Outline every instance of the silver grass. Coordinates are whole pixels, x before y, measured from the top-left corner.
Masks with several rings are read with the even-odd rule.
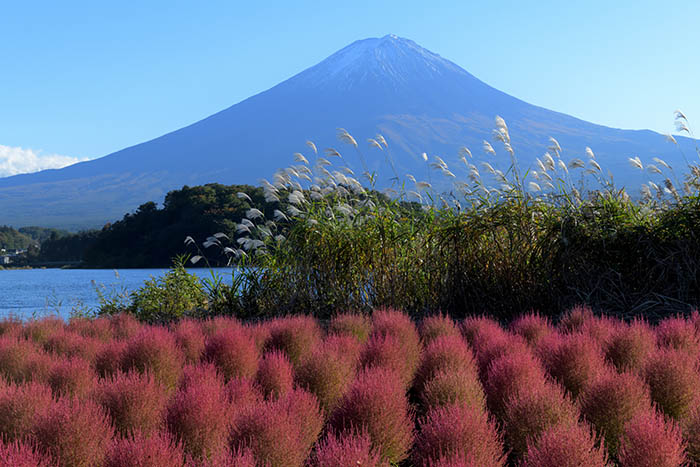
[[[417,189],[431,189],[432,187],[433,186],[429,183],[424,181],[419,181],[415,183]]]
[[[559,168],[560,168],[566,173],[568,174],[568,169],[565,163],[560,159],[557,161]]]
[[[487,162],[482,162],[481,164],[483,168],[484,168],[490,173],[495,175],[496,174],[496,170]]]
[[[543,156],[543,161],[547,171],[548,170],[554,171],[555,169],[555,163],[553,158],[549,152],[546,152]]]
[[[378,133],[375,137],[376,140],[386,148],[388,148],[388,145],[386,140],[383,135],[379,134]]]
[[[418,192],[414,191],[410,190],[412,191],[408,191],[407,194],[415,197],[418,198],[418,199],[421,203],[423,200],[422,196]]]
[[[443,175],[447,176],[448,177],[455,178],[455,176],[451,171],[446,168],[443,168],[441,171]]]
[[[367,140],[370,144],[370,146],[375,147],[383,151],[384,149],[380,143],[379,143],[376,139],[370,138]]]
[[[428,161],[428,157],[426,153],[424,151],[421,155],[422,159],[427,162]]]
[[[561,147],[557,140],[553,137],[549,137],[550,147],[549,145],[548,149],[554,152],[558,155],[561,153]]]
[[[244,232],[250,234],[251,232],[248,226],[244,224],[237,224],[236,227],[236,231],[239,235],[240,234]]]
[[[326,148],[324,151],[325,155],[329,157],[337,157],[342,158],[341,154],[335,149],[333,148]]]
[[[297,152],[298,153],[294,153],[294,160],[297,162],[301,162],[305,164],[308,164],[309,162],[301,153]]]
[[[662,172],[657,166],[652,164],[648,164],[646,168],[649,172],[657,174],[661,174]]]
[[[264,217],[263,213],[259,210],[255,208],[252,208],[246,211],[246,218],[253,220],[253,219],[262,218]]]
[[[384,194],[391,197],[397,195],[397,191],[395,189],[388,187],[390,188],[385,188],[383,191]]]
[[[677,145],[677,142],[674,136],[669,133],[670,134],[665,134],[665,137],[667,141]]]
[[[269,203],[275,202],[279,202],[280,200],[278,196],[273,193],[265,193],[264,200]]]
[[[541,179],[546,179],[546,180],[551,182],[552,181],[552,177],[546,172],[540,174]]]
[[[290,205],[287,208],[287,212],[293,217],[297,217],[301,215],[302,213],[302,211],[301,211],[294,206]]]
[[[184,244],[187,245],[194,244],[196,243],[194,239],[190,236],[187,236],[184,241]]]
[[[595,159],[595,155],[594,153],[590,147],[586,147],[585,150],[586,155],[591,159]]]
[[[319,154],[318,153],[316,145],[311,141],[307,139],[306,144],[307,146],[311,148],[315,155]]]
[[[536,192],[541,191],[541,188],[536,182],[532,181],[530,182],[529,182],[528,186],[530,190]]]
[[[337,129],[338,133],[338,138],[342,141],[346,143],[350,144],[357,148],[358,145],[356,141],[352,135],[350,135],[348,131],[343,128],[339,128]]]
[[[279,234],[274,237],[274,238],[276,242],[280,243],[285,241],[286,239],[284,235]]]
[[[490,143],[488,141],[484,140],[483,143],[483,148],[486,153],[490,155],[496,155],[496,153],[494,149]]]
[[[319,167],[328,166],[332,165],[332,163],[327,159],[323,157],[319,157],[317,160],[317,164]]]
[[[244,199],[250,202],[252,202],[252,200],[249,195],[243,192],[239,192],[238,191],[237,196],[240,199]]]
[[[321,193],[314,191],[313,190],[310,194],[311,199],[315,201],[319,201],[323,199],[323,195]]]
[[[629,159],[628,157],[628,161],[633,168],[637,168],[638,169],[643,170],[643,165],[639,157],[635,156],[634,158],[630,157]]]
[[[670,170],[671,168],[671,166],[663,160],[657,157],[653,157],[652,159],[658,164]]]
[[[299,178],[306,181],[311,182],[312,182],[312,180],[310,176],[304,173],[303,173],[299,175]]]
[[[241,224],[245,225],[249,227],[254,227],[255,225],[253,222],[246,218],[242,218],[244,219],[241,219]]]
[[[596,171],[600,172],[602,171],[601,167],[596,161],[591,159],[589,162],[589,165],[595,169]]]
[[[347,167],[343,167],[342,170],[347,174],[352,176],[353,174],[354,176],[354,172],[351,168]]]
[[[678,109],[674,111],[674,117],[676,120],[680,119],[688,121],[684,113]]]
[[[459,153],[462,157],[467,156],[470,158],[472,158],[472,154],[470,150],[465,146],[461,146],[459,150]]]
[[[407,179],[415,184],[416,180],[414,176],[410,174],[406,174]]]
[[[539,158],[536,158],[536,164],[540,171],[542,172],[546,172],[548,170]]]
[[[568,167],[571,169],[575,169],[582,168],[586,165],[585,164],[582,159],[577,158],[570,160]]]

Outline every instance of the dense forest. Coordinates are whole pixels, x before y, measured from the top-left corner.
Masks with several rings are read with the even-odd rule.
[[[13,250],[24,250],[41,243],[51,238],[56,239],[69,236],[69,232],[57,229],[34,226],[24,227],[18,229],[8,226],[0,226],[0,249]]]

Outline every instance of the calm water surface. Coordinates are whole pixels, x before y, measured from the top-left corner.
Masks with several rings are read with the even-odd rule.
[[[168,269],[131,269],[117,270],[81,269],[33,269],[31,270],[0,270],[0,317],[11,315],[23,317],[42,316],[48,314],[58,314],[67,319],[72,309],[95,309],[99,304],[97,286],[106,296],[124,291],[131,292],[138,290],[150,277],[161,277]],[[228,268],[214,269],[228,284],[232,283],[232,270]],[[208,269],[198,269],[188,271],[202,278],[211,277]]]

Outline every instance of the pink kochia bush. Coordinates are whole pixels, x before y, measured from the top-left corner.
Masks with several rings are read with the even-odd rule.
[[[374,467],[381,467],[387,464],[382,462],[379,453],[372,445],[370,437],[365,433],[351,433],[341,437],[336,436],[331,432],[317,445],[312,464],[315,467],[344,467],[351,466]]]
[[[415,443],[414,456],[416,465],[429,466],[439,464],[457,465],[461,462],[468,465],[477,465],[486,467],[495,466],[501,466],[505,464],[502,445],[494,423],[490,422],[486,413],[476,408],[458,405],[432,409],[420,422],[419,433]]]
[[[390,334],[384,335],[374,333],[366,345],[360,359],[360,366],[363,368],[371,368],[380,367],[392,370],[399,376],[404,387],[409,387],[412,380],[416,369],[415,361],[410,357],[407,358],[404,348],[400,340],[395,336]]]
[[[30,342],[24,339],[13,336],[2,336],[0,339],[0,377],[3,377],[9,381],[20,382],[33,380],[34,381],[45,381],[48,375],[51,364],[51,358],[42,351],[37,348]]]
[[[53,366],[49,374],[48,383],[56,396],[68,396],[80,398],[85,398],[94,388],[96,381],[96,376],[89,363],[81,358],[72,358],[68,359],[59,359]]]
[[[544,338],[557,332],[548,318],[542,316],[537,313],[529,313],[516,318],[510,325],[510,330],[514,333],[524,338],[530,345],[535,346]]]
[[[83,467],[102,465],[113,436],[113,430],[106,413],[100,406],[89,400],[82,401],[64,398],[54,403],[43,415],[39,416],[31,432],[41,448],[52,455],[54,459],[64,465]]]
[[[240,377],[249,378],[253,378],[257,371],[259,355],[258,351],[253,341],[244,331],[240,326],[221,329],[222,330],[216,332],[207,339],[204,355],[204,360],[215,364],[225,380]]]
[[[36,449],[33,445],[27,442],[16,442],[8,443],[0,440],[0,465],[4,466],[19,467],[48,467],[54,464]]]
[[[619,326],[615,333],[611,337],[606,348],[606,358],[616,367],[618,371],[639,371],[644,365],[649,356],[656,350],[656,336],[652,328],[644,321],[640,320],[636,320],[625,326]]]
[[[380,451],[383,460],[397,463],[407,458],[413,439],[413,422],[404,387],[399,375],[387,368],[377,367],[363,371],[359,375],[330,418],[328,426],[340,436],[366,431],[372,441],[372,445]]]
[[[679,427],[672,422],[666,420],[660,415],[651,410],[637,415],[626,423],[622,434],[618,456],[620,466],[625,467],[679,467],[685,465],[686,459],[684,451],[685,447]]]
[[[120,371],[122,358],[127,345],[127,343],[123,341],[108,341],[98,348],[96,354],[94,364],[95,370],[99,377],[104,378],[108,377]]]
[[[173,440],[172,436],[165,432],[159,432],[147,437],[139,432],[135,432],[123,438],[116,438],[108,450],[104,467],[161,467],[182,466],[184,462],[184,453],[182,447]]]
[[[187,319],[179,322],[174,329],[174,334],[177,345],[180,349],[188,362],[195,363],[200,360],[205,348],[205,337],[200,325],[195,321]]]
[[[52,405],[53,401],[51,389],[45,384],[34,382],[22,384],[10,384],[0,389],[0,439],[11,440],[19,440],[29,435],[37,417],[46,413]]]
[[[638,414],[651,410],[651,401],[648,390],[643,381],[633,374],[625,373],[619,374],[614,371],[609,371],[597,378],[580,396],[580,405],[582,414],[595,428],[600,435],[604,437],[606,446],[611,454],[615,455],[619,446],[619,439],[623,431],[625,424]]]
[[[486,411],[486,405],[484,392],[475,370],[467,368],[460,368],[458,369],[442,369],[438,371],[423,385],[423,388],[419,395],[425,411],[432,408],[457,404],[476,408]]]
[[[344,313],[334,316],[329,324],[328,333],[343,336],[351,336],[361,343],[365,343],[369,338],[372,328],[372,324],[370,320],[366,315],[357,313]]]
[[[66,329],[63,329],[49,336],[43,346],[44,350],[54,355],[68,357],[80,357],[89,362],[93,361],[100,343],[97,339],[85,337],[79,334],[67,331]]]
[[[346,336],[330,336],[301,361],[296,371],[295,378],[298,385],[315,395],[326,414],[330,414],[348,389],[355,375],[356,358],[353,344],[358,342],[353,338]]]
[[[607,371],[601,347],[595,340],[585,333],[573,333],[558,337],[549,345],[544,345],[545,351],[540,354],[548,372],[568,390],[574,399],[602,372]]]
[[[294,382],[293,370],[290,362],[284,353],[277,351],[266,352],[260,360],[255,380],[257,384],[262,390],[265,397],[275,399],[285,395],[292,390]]]
[[[421,361],[414,380],[414,386],[419,392],[423,390],[425,383],[431,379],[441,370],[450,370],[455,371],[461,369],[466,369],[476,373],[477,369],[473,354],[461,336],[461,334],[453,335],[436,336],[427,346],[422,354]]]
[[[171,398],[166,407],[165,420],[168,429],[183,446],[186,453],[197,459],[212,459],[222,455],[226,450],[230,412],[229,405],[225,392],[221,386],[204,380],[199,384],[193,383],[180,390]]]
[[[270,350],[278,350],[285,353],[293,365],[295,366],[306,356],[312,351],[315,346],[321,339],[321,331],[317,322],[313,318],[306,316],[295,316],[282,318],[275,321],[270,325],[270,337],[266,344],[266,348]]]
[[[133,431],[138,431],[145,435],[149,435],[157,430],[160,426],[167,397],[165,389],[150,373],[140,373],[133,371],[125,374],[120,372],[106,379],[102,380],[95,391],[94,398],[108,413],[117,432],[124,436]]]
[[[559,424],[551,427],[542,433],[538,438],[530,439],[525,457],[520,465],[522,467],[607,467],[611,466],[608,460],[605,448],[598,443],[592,434],[589,426],[580,424],[575,425]]]
[[[372,336],[393,336],[398,340],[406,361],[406,367],[412,369],[411,373],[415,372],[419,363],[421,348],[420,339],[416,327],[411,319],[405,314],[396,310],[386,309],[375,311],[372,316]]]
[[[149,372],[167,389],[174,389],[181,375],[184,364],[184,357],[176,345],[174,336],[167,329],[153,326],[145,328],[129,340],[122,356],[122,369],[126,371],[135,370],[142,373]]]
[[[282,467],[302,467],[323,427],[323,416],[313,395],[305,391],[296,390],[279,399],[260,402],[241,413],[234,421],[231,431],[231,448],[239,451],[250,450],[259,465],[272,465]]]
[[[657,340],[660,347],[672,348],[686,352],[697,357],[700,352],[700,338],[693,323],[680,317],[671,317],[663,320],[656,327]]]
[[[440,314],[424,318],[420,323],[419,331],[420,337],[424,345],[428,345],[430,343],[436,338],[444,336],[460,336],[461,334],[454,322],[449,316]]]
[[[512,353],[500,357],[493,361],[486,374],[484,387],[489,407],[495,416],[499,418],[503,416],[507,402],[521,391],[531,391],[545,384],[545,374],[538,360],[531,353]]]
[[[698,356],[691,355],[682,350],[677,350],[673,348],[664,348],[659,350],[648,359],[643,372],[645,379],[651,390],[651,398],[664,413],[679,422],[685,421],[693,410],[700,402],[700,372],[698,372]]]

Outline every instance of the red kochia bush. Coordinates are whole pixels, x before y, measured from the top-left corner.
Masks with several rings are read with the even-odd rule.
[[[360,358],[360,367],[367,368],[381,367],[391,369],[399,376],[404,387],[409,387],[412,380],[416,369],[417,363],[413,358],[406,355],[406,350],[399,339],[393,335],[373,334],[367,343]]]
[[[6,443],[0,440],[0,465],[4,466],[19,467],[48,467],[54,464],[41,453],[40,453],[29,443],[25,441],[21,442]]]
[[[665,414],[680,422],[684,421],[690,414],[694,407],[697,407],[700,402],[700,374],[697,367],[697,356],[690,355],[684,351],[671,348],[660,349],[648,360],[643,373],[651,391],[651,398]]]
[[[10,384],[0,390],[0,439],[11,440],[18,440],[28,435],[38,416],[46,413],[53,402],[51,390],[47,385],[35,382],[20,384]]]
[[[69,359],[61,359],[56,362],[50,372],[48,379],[48,383],[56,396],[69,396],[79,398],[85,398],[93,389],[97,379],[95,374],[89,363],[81,358],[71,358]]]
[[[512,353],[500,357],[493,361],[486,374],[484,387],[489,407],[498,418],[503,416],[506,404],[510,398],[515,397],[520,391],[531,391],[545,384],[545,374],[537,359],[529,353]]]
[[[540,437],[529,441],[526,455],[520,466],[525,467],[610,467],[604,446],[599,446],[592,434],[590,428],[585,425],[578,424],[576,425],[555,425],[543,432]]]
[[[223,378],[214,364],[206,362],[198,364],[185,366],[182,377],[179,382],[178,389],[184,390],[192,386],[204,385],[211,386],[215,386],[223,388],[224,383]]]
[[[277,400],[261,402],[245,411],[235,419],[231,432],[231,444],[233,449],[248,449],[253,453],[258,465],[271,465],[283,467],[295,467],[302,466],[322,428],[323,418],[316,402],[312,395],[303,391],[293,391],[283,398]]]
[[[82,467],[102,465],[113,435],[113,431],[108,417],[100,406],[89,400],[81,401],[64,398],[53,404],[48,411],[38,418],[33,430],[33,435],[41,447],[52,455],[54,459],[64,465]]]
[[[287,394],[293,388],[294,378],[291,364],[284,353],[277,351],[272,351],[266,353],[260,361],[256,376],[256,382],[267,398],[278,398]]]
[[[354,351],[351,346],[348,352],[344,353],[341,345],[344,340],[350,344],[357,342],[353,337],[331,336],[313,350],[311,354],[304,358],[298,366],[295,376],[296,381],[299,386],[307,390],[316,396],[321,407],[328,415],[334,409],[351,384],[355,374],[355,365],[356,357],[353,355]]]
[[[46,351],[58,356],[73,357],[80,357],[89,362],[93,361],[99,347],[100,341],[93,338],[87,338],[74,332],[70,332],[64,329],[49,336],[43,346]]]
[[[479,408],[477,409],[486,411],[485,397],[484,392],[475,370],[466,368],[453,369],[444,369],[440,370],[436,373],[423,385],[423,389],[420,393],[420,397],[423,404],[423,408],[427,410],[431,408],[456,404]]]
[[[695,463],[692,465],[700,465],[700,406],[695,408],[683,426],[683,434],[687,444],[686,450],[690,461]]]
[[[183,445],[185,452],[198,459],[211,459],[222,455],[226,448],[229,418],[229,404],[223,389],[219,386],[203,384],[193,384],[186,389],[177,391],[167,405],[165,418],[168,429]]]
[[[420,421],[419,432],[414,449],[415,464],[426,466],[434,465],[439,459],[443,463],[448,460],[452,466],[461,461],[470,465],[491,466],[503,466],[505,462],[502,445],[498,434],[495,425],[489,421],[486,413],[475,408],[458,405],[454,405],[430,410],[424,419]]]
[[[11,316],[7,316],[0,319],[0,336],[17,336],[22,333],[22,328],[23,324],[21,319]]]
[[[428,344],[423,353],[421,359],[414,381],[414,386],[419,392],[422,391],[424,384],[434,376],[439,370],[448,370],[455,371],[461,369],[466,369],[476,373],[477,370],[475,361],[471,351],[459,333],[458,335],[453,335],[439,336],[435,338]]]
[[[357,364],[360,358],[364,345],[352,336],[347,336],[332,334],[325,337],[325,339],[316,346],[313,352],[321,351],[330,354],[340,356],[350,361],[354,364]]]
[[[571,394],[574,399],[595,379],[597,375],[606,370],[604,359],[600,345],[588,335],[581,333],[573,333],[562,336],[557,344],[550,347],[548,352],[542,354],[542,359],[549,373],[561,383]]]
[[[106,378],[121,370],[122,358],[127,345],[126,342],[120,341],[108,341],[98,348],[95,356],[94,365],[96,373],[102,378]]]
[[[619,329],[625,325],[623,321],[616,320],[607,316],[595,316],[595,317],[584,322],[577,332],[587,335],[604,348],[608,345],[612,337]]]
[[[399,341],[406,354],[406,358],[412,361],[417,367],[421,349],[420,339],[416,328],[410,317],[404,313],[395,310],[387,309],[373,311],[372,320],[372,335],[376,335],[385,336],[390,335],[396,337]]]
[[[231,327],[219,330],[207,339],[205,349],[204,360],[215,364],[226,381],[227,380],[238,377],[253,378],[257,371],[259,355],[254,343],[250,337],[246,335],[241,327]]]
[[[626,423],[639,413],[650,410],[651,402],[647,387],[642,380],[632,374],[626,373],[619,374],[613,371],[609,371],[600,376],[581,394],[580,401],[581,412],[587,420],[591,422],[599,433],[605,438],[605,444],[613,456],[617,452],[620,436]]]
[[[277,319],[270,324],[270,336],[266,344],[267,350],[278,350],[284,352],[295,367],[304,357],[310,353],[321,338],[321,331],[316,320],[308,316],[294,316]]]
[[[370,319],[366,315],[357,313],[344,313],[342,314],[338,314],[331,319],[328,330],[328,334],[333,334],[345,336],[350,336],[362,343],[367,341],[371,332],[372,326]]]
[[[236,318],[223,316],[218,316],[206,320],[201,323],[201,328],[205,336],[209,337],[222,331],[230,329],[242,330],[243,326]]]
[[[670,317],[661,321],[656,328],[657,339],[660,347],[668,347],[687,352],[697,357],[700,352],[700,339],[693,323],[685,320],[681,317]]]
[[[618,457],[619,464],[623,467],[679,467],[685,465],[686,459],[684,451],[685,446],[678,426],[671,422],[666,420],[660,415],[651,410],[639,414],[635,416],[625,424],[621,439]]]
[[[258,322],[253,324],[247,324],[244,329],[246,333],[250,336],[253,341],[258,352],[262,353],[269,338],[271,330],[270,323],[266,321],[262,322]]]
[[[656,336],[653,330],[645,321],[639,320],[635,320],[627,326],[620,326],[612,336],[606,348],[606,358],[620,371],[637,371],[641,369],[649,356],[653,353],[656,348]]]
[[[231,419],[234,419],[240,413],[256,405],[264,399],[260,391],[251,379],[243,378],[234,378],[227,382],[224,388],[224,394],[230,406],[231,414]]]
[[[136,432],[123,438],[115,438],[108,451],[104,467],[163,467],[182,466],[184,462],[184,453],[182,447],[174,441],[170,434],[166,432],[159,432],[149,436],[144,436],[141,432]]]
[[[491,338],[499,334],[504,335],[505,331],[500,326],[497,322],[490,318],[485,316],[473,316],[465,319],[461,325],[461,330],[463,335],[470,345],[475,346],[478,341],[482,341],[486,338]]]
[[[510,325],[510,330],[514,333],[522,337],[531,345],[536,346],[541,339],[554,333],[556,333],[556,329],[552,325],[549,319],[540,315],[540,314],[531,312],[515,319]]]
[[[558,326],[561,331],[566,333],[580,331],[584,324],[596,318],[590,307],[584,306],[575,306],[565,313],[560,320]]]
[[[105,342],[113,338],[112,330],[109,317],[101,317],[99,318],[71,318],[66,326],[66,330],[75,333],[84,337],[92,338],[102,342]]]
[[[55,317],[48,317],[40,319],[27,321],[23,328],[23,333],[24,337],[39,345],[43,345],[52,334],[62,331],[65,327],[65,323],[62,319]]]
[[[183,353],[187,361],[194,364],[200,360],[205,348],[205,337],[198,322],[188,319],[180,321],[174,328],[174,334],[177,345]]]
[[[121,313],[110,317],[110,327],[112,335],[119,340],[125,340],[130,338],[140,332],[143,326],[133,315],[125,313]]]
[[[120,372],[107,379],[103,380],[95,391],[95,400],[104,407],[110,416],[115,429],[124,436],[133,431],[139,431],[145,435],[149,435],[157,430],[160,425],[167,397],[164,389],[153,377],[150,373],[143,374],[136,372],[130,372],[125,374]]]
[[[448,316],[439,314],[424,318],[420,323],[419,332],[422,342],[426,345],[432,342],[435,338],[443,336],[461,336],[460,330],[457,327],[452,319]]]
[[[504,427],[507,445],[512,455],[519,458],[526,452],[529,439],[538,437],[549,428],[558,425],[576,425],[579,420],[579,410],[565,395],[562,389],[557,384],[546,384],[537,388],[525,389],[509,400],[506,404],[504,418]]]
[[[126,371],[135,370],[142,373],[149,372],[168,389],[174,389],[179,381],[184,363],[184,357],[176,345],[173,335],[163,328],[153,326],[145,328],[129,340],[122,356],[122,369]]]
[[[382,462],[379,452],[373,447],[370,437],[365,433],[349,434],[342,437],[335,436],[333,433],[329,433],[317,446],[315,455],[312,462],[313,467],[344,467],[351,466],[374,467],[381,467],[387,464]]]
[[[372,441],[373,446],[380,450],[383,460],[398,463],[407,457],[413,440],[413,423],[403,385],[399,376],[389,369],[378,367],[361,372],[330,418],[329,426],[342,436],[361,430],[366,430]]]
[[[525,340],[519,336],[504,332],[487,328],[479,334],[472,345],[474,349],[480,376],[485,377],[491,363],[502,356],[512,354],[532,354],[532,351]]]
[[[45,381],[48,375],[51,364],[51,359],[43,352],[34,347],[30,342],[24,339],[11,336],[2,336],[0,339],[0,376],[5,377],[9,381],[19,382],[26,381]]]

